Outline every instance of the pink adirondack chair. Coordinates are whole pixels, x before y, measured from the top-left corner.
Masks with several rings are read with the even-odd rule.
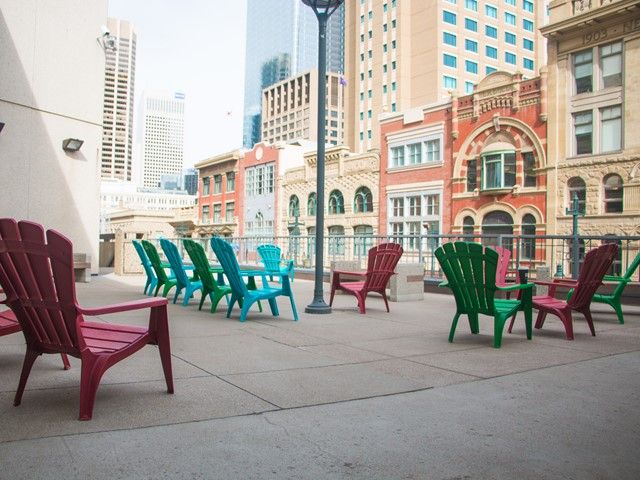
[[[78,358],[82,361],[80,387],[80,420],[91,420],[96,393],[102,376],[108,368],[149,344],[158,345],[168,392],[173,394],[173,383],[167,315],[167,300],[163,298],[147,299],[103,307],[85,308],[79,306],[76,297],[72,245],[69,239],[53,230],[44,231],[43,227],[35,223],[4,218],[0,220],[0,284],[4,287],[7,304],[15,314],[25,336],[27,349],[20,379],[14,402],[16,406],[20,404],[28,376],[36,358],[43,353],[64,353]],[[108,323],[86,321],[84,317],[129,311],[144,308],[151,308],[148,328]]]
[[[333,277],[331,289],[330,306],[333,302],[334,296],[336,290],[340,290],[356,296],[360,313],[366,313],[365,306],[366,297],[369,292],[375,292],[381,294],[385,303],[387,312],[389,312],[389,307],[385,290],[388,282],[403,252],[402,248],[399,244],[391,243],[384,243],[370,249],[368,253],[368,267],[366,272],[355,272],[336,270],[333,271]],[[341,275],[357,276],[364,277],[364,281],[345,280],[340,278]]]
[[[567,340],[574,340],[572,320],[572,310],[578,311],[584,315],[593,336],[595,336],[595,331],[590,310],[590,304],[595,293],[613,262],[618,250],[618,245],[609,242],[588,252],[586,256],[577,280],[563,279],[555,279],[551,282],[536,281],[535,284],[548,286],[549,290],[547,295],[533,297],[533,308],[539,310],[535,325],[538,329],[542,328],[547,314],[551,313],[559,317],[565,328]],[[554,295],[558,286],[573,288],[573,293],[568,300],[556,299]]]
[[[493,248],[499,255],[498,259],[498,263],[496,273],[496,286],[506,286],[506,278],[508,271],[509,264],[511,255],[511,251],[505,248],[498,246],[493,246],[489,248]]]

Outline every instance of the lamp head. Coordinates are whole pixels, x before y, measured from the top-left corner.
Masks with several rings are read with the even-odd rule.
[[[312,8],[317,15],[323,15],[330,16],[345,0],[302,0],[302,3]]]

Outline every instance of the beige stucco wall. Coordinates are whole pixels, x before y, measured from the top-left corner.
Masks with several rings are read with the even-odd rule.
[[[104,70],[104,53],[96,40],[107,17],[107,0],[0,0],[0,121],[6,124],[0,136],[0,215],[35,221],[60,231],[72,239],[75,252],[90,254],[94,273],[98,268],[99,197],[98,166],[102,117],[102,93]],[[66,137],[85,140],[81,150],[72,154],[62,151],[62,142]]]

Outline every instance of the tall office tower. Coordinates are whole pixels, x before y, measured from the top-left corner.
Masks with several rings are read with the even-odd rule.
[[[245,74],[243,142],[244,148],[251,148],[260,141],[261,123],[262,90],[278,82],[317,67],[318,55],[318,23],[313,11],[298,0],[247,0],[247,24]],[[338,73],[344,72],[344,4],[331,16],[327,29],[327,70]]]
[[[174,93],[162,92],[145,92],[142,101],[142,127],[143,187],[158,187],[160,183],[161,174],[181,173],[183,166],[184,112],[185,94],[178,92]]]
[[[543,22],[547,0],[502,0],[489,3],[482,0],[441,0],[427,1],[365,0],[347,2],[345,16],[345,71],[347,75],[345,115],[345,141],[353,151],[363,151],[380,146],[378,115],[384,112],[402,111],[446,98],[453,92],[461,94],[471,93],[481,78],[495,71],[522,72],[525,77],[533,77],[545,62],[543,40],[538,30]]]
[[[101,178],[131,181],[132,177],[132,147],[133,111],[136,53],[136,34],[130,22],[113,18],[109,18],[107,22],[111,43],[105,50],[105,67],[103,117],[103,133],[101,153]]]

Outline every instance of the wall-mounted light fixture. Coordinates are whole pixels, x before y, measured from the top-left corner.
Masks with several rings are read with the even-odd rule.
[[[101,27],[102,34],[98,38],[97,36],[97,41],[105,52],[115,52],[117,49],[117,38],[111,34],[109,30],[105,25]]]
[[[63,150],[67,151],[68,152],[75,152],[79,151],[84,142],[85,141],[77,139],[69,138],[68,138],[63,140],[62,145]]]

